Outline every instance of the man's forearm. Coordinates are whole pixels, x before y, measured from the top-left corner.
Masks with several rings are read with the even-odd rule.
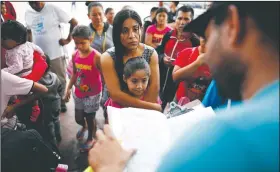
[[[70,28],[69,33],[67,39],[67,40],[71,41],[72,37],[71,34],[72,36],[72,32],[75,26],[77,26],[78,22],[77,23],[76,19],[72,18],[69,23],[70,23]]]

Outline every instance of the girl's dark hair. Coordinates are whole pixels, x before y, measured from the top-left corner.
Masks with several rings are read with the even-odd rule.
[[[1,25],[1,39],[5,40],[10,39],[15,41],[19,44],[23,44],[26,43],[27,39],[27,30],[25,26],[19,22],[14,20],[10,20],[3,22]]]
[[[113,32],[112,37],[113,35],[113,41],[115,48],[115,56],[116,54],[115,63],[115,69],[117,73],[119,80],[121,89],[123,89],[127,86],[126,85],[123,80],[123,72],[124,68],[123,59],[125,48],[122,44],[121,41],[120,37],[122,32],[123,24],[126,19],[131,18],[135,20],[139,25],[139,27],[142,27],[142,22],[141,18],[137,12],[133,10],[128,9],[126,10],[122,10],[117,13],[114,19],[113,24]],[[141,36],[139,33],[139,41]]]
[[[159,10],[156,11],[156,15],[155,16],[159,15],[158,14],[163,12],[167,14],[168,16],[168,11],[165,7],[161,7],[157,9]],[[153,24],[157,24],[156,17],[155,17],[152,22]]]
[[[92,2],[88,4],[88,14],[89,14],[92,7],[101,7],[103,10],[103,7],[101,3],[97,2]]]
[[[79,26],[75,26],[72,32],[72,37],[81,37],[87,39],[89,39],[91,35],[91,31],[89,27],[84,25],[77,25]]]
[[[145,70],[146,73],[149,77],[151,73],[149,64],[147,62],[144,58],[140,57],[134,57],[136,58],[132,58],[127,61],[124,66],[124,70],[123,74],[126,79],[128,78],[137,71],[140,70]]]

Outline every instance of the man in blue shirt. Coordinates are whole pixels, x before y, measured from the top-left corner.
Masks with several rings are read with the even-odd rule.
[[[226,97],[236,101],[242,100],[242,103],[237,105],[226,111],[222,110],[217,112],[217,117],[202,121],[180,138],[163,159],[157,171],[160,172],[188,172],[213,171],[217,172],[232,171],[242,172],[253,171],[279,171],[279,2],[262,2],[232,1],[230,2],[213,2],[212,6],[203,14],[198,17],[185,27],[185,31],[192,31],[201,36],[205,36],[207,52],[206,51],[205,59],[209,66],[217,85],[217,89],[222,97]],[[116,139],[112,137],[110,129],[106,126],[104,130],[105,135],[99,130],[97,134],[98,140],[95,147],[90,151],[89,162],[96,172],[115,171],[122,171],[128,161],[135,151],[126,151],[121,148]]]

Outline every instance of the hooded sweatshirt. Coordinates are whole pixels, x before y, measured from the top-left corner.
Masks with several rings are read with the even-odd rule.
[[[98,35],[97,31],[95,29],[90,22],[89,27],[92,32],[93,40],[91,44],[91,47],[98,51],[98,52],[102,54],[103,53],[108,49],[114,46],[113,44],[112,33],[113,27],[109,24],[105,22],[104,25],[103,31],[101,35]]]
[[[45,85],[48,89],[48,93],[43,96],[42,99],[42,100],[44,104],[44,108],[50,108],[54,110],[58,110],[60,109],[62,92],[62,87],[61,83],[56,74],[49,71],[40,79],[39,83]]]

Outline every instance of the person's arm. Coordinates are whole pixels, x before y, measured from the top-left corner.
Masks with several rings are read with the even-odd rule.
[[[32,72],[28,75],[24,77],[24,78],[35,81],[35,82],[39,81],[44,74],[46,69],[47,69],[48,66],[44,58],[41,56],[39,52],[35,51],[34,50],[33,56],[33,60],[34,62]]]
[[[6,53],[6,63],[8,67],[4,68],[3,70],[7,72],[12,74],[16,74],[22,71],[23,69],[23,59],[22,55],[18,54],[19,53],[15,53],[9,54],[11,53]]]
[[[101,63],[102,73],[108,90],[111,98],[122,106],[127,107],[134,107],[138,108],[151,109],[161,111],[161,108],[159,104],[143,101],[142,101],[134,97],[133,97],[126,93],[121,90],[120,85],[117,74],[115,69],[114,62],[111,56],[107,53],[103,53],[101,56]]]
[[[20,99],[22,100],[18,103],[8,106],[7,107],[3,113],[1,117],[2,119],[4,118],[8,118],[8,119],[14,116],[17,109],[23,106],[23,105],[27,105],[26,104],[38,99],[41,96],[38,94],[32,94],[34,95],[26,96],[28,97],[24,99]]]
[[[192,75],[196,72],[199,67],[204,64],[203,58],[204,54],[201,54],[194,62],[184,67],[182,67],[182,68],[177,65],[176,64],[173,70],[173,74],[172,74],[174,82],[175,81],[179,81],[191,79]]]
[[[147,91],[144,98],[145,101],[156,103],[158,99],[159,89],[159,84],[160,86],[159,79],[159,69],[158,56],[156,51],[154,51],[151,57],[150,64],[151,74],[149,82],[149,88],[148,86]]]
[[[42,49],[37,45],[33,43],[31,43],[31,45],[34,51],[35,51],[39,52],[41,56],[45,56],[45,55]]]
[[[71,42],[72,38],[72,36],[71,35],[73,30],[75,26],[77,26],[78,23],[76,19],[74,18],[73,18],[69,21],[70,27],[70,28],[68,36],[66,39],[60,39],[59,42],[60,45],[63,46]]]
[[[61,8],[58,7],[54,5],[52,5],[53,8],[56,14],[57,14],[58,20],[61,23],[68,23],[70,24],[70,28],[69,33],[66,39],[60,39],[59,42],[60,45],[63,46],[71,42],[72,38],[71,36],[73,29],[78,23],[76,19],[71,17],[70,15]]]
[[[104,125],[104,132],[100,130],[99,129],[96,133],[97,141],[95,145],[89,152],[88,160],[89,164],[95,172],[121,172],[124,170],[127,163],[132,157],[136,152],[136,149],[126,150],[124,150],[118,141],[114,136],[109,125]]]
[[[76,81],[76,68],[74,62],[75,53],[72,54],[73,71],[71,78],[67,87],[66,92],[64,98],[65,101],[68,102],[70,98],[71,92],[71,90]]]
[[[102,72],[101,65],[101,54],[97,51],[95,51],[94,64],[97,69],[101,72]]]
[[[159,45],[152,43],[152,34],[148,33],[146,33],[145,40],[145,44],[150,46],[154,48],[155,48]]]

